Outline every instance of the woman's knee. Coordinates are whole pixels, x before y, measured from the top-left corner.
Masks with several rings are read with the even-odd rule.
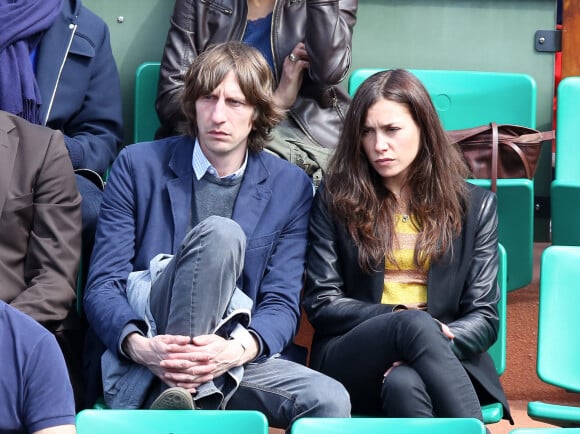
[[[432,417],[433,413],[430,398],[427,392],[425,383],[419,374],[414,369],[409,366],[403,364],[392,369],[385,378],[381,390],[381,402],[383,414],[390,417]]]
[[[410,344],[414,343],[422,345],[427,345],[435,343],[438,339],[442,339],[443,335],[439,324],[427,312],[419,310],[408,310],[397,313],[396,316],[398,319],[396,326],[403,344]]]
[[[424,389],[425,386],[423,381],[419,374],[412,368],[404,364],[404,363],[393,368],[383,380],[382,394],[396,397],[404,395],[410,389]]]

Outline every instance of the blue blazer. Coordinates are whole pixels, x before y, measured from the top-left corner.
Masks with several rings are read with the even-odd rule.
[[[192,156],[194,141],[191,137],[182,136],[128,146],[121,151],[112,168],[104,194],[84,301],[84,308],[91,328],[108,349],[117,352],[122,331],[127,324],[132,323],[145,330],[141,320],[130,307],[125,292],[127,278],[130,272],[148,269],[150,260],[158,253],[175,254],[186,234],[191,209],[193,181]],[[251,328],[263,339],[265,356],[281,352],[292,342],[297,329],[300,310],[299,299],[303,281],[309,212],[312,199],[312,184],[302,170],[283,160],[264,152],[249,154],[246,171],[234,206],[232,218],[244,229],[247,239],[244,270],[237,284],[254,302]]]

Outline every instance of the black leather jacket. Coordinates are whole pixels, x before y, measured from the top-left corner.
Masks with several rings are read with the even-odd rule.
[[[339,84],[347,75],[351,66],[352,35],[359,0],[277,0],[273,11],[271,43],[274,61],[276,81],[280,79],[284,59],[298,42],[304,42],[310,57],[310,66],[304,78],[297,100],[291,108],[289,114],[312,140],[327,148],[335,148],[349,100],[348,95]],[[162,124],[173,132],[181,130],[184,117],[181,113],[179,100],[183,85],[185,72],[197,54],[207,49],[209,45],[230,40],[241,40],[246,26],[247,0],[176,0],[162,61],[156,108]]]
[[[495,195],[486,190],[470,185],[470,203],[461,234],[453,243],[453,254],[447,252],[442,259],[431,265],[428,277],[428,312],[436,319],[448,325],[455,337],[452,342],[453,350],[473,378],[496,399],[504,404],[506,415],[510,419],[507,401],[491,359],[486,350],[494,343],[497,336],[499,323],[497,307],[500,294],[497,283],[498,261],[497,205]],[[318,189],[311,213],[309,235],[310,244],[307,257],[307,276],[303,305],[315,332],[311,355],[311,366],[318,370],[324,359],[326,346],[333,340],[370,318],[393,310],[393,306],[380,303],[383,287],[383,270],[368,274],[362,271],[358,264],[358,252],[345,226],[334,219],[328,211],[322,186]]]

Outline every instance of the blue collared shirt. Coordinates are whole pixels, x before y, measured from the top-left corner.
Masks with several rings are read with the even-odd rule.
[[[243,176],[247,165],[248,152],[246,151],[244,162],[238,170],[230,174],[220,177],[217,171],[208,160],[201,149],[198,139],[196,137],[192,160],[192,167],[195,175],[198,182],[208,171],[213,176],[217,178],[228,179],[237,179]]]

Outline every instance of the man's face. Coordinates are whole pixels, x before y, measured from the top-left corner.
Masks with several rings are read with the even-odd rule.
[[[203,153],[222,176],[230,173],[222,173],[220,167],[228,166],[230,170],[239,163],[238,167],[234,167],[231,173],[240,167],[244,160],[247,147],[247,138],[252,129],[254,107],[247,103],[244,95],[233,72],[229,72],[218,86],[209,94],[198,98],[195,104],[196,112],[198,139]]]

